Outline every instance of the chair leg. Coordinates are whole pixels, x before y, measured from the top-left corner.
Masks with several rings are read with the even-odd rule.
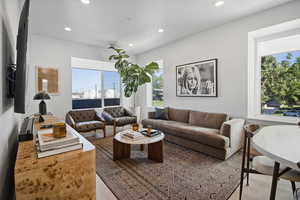
[[[116,123],[114,123],[113,128],[113,134],[116,135]]]
[[[244,173],[245,163],[246,149],[247,143],[247,139],[245,136],[244,140],[243,151],[242,163],[241,170],[240,184],[239,199],[240,200],[242,199],[243,183],[244,179]]]
[[[248,138],[247,141],[247,186],[249,186],[249,177],[250,163],[250,150],[251,144],[250,143],[251,141],[250,140],[252,139]]]
[[[290,181],[291,183],[293,194],[295,193],[296,189],[296,185],[294,181]]]
[[[103,129],[104,139],[106,136],[106,127],[104,127]]]

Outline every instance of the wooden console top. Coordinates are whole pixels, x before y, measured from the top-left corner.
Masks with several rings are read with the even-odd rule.
[[[63,199],[76,200],[91,199],[95,200],[96,196],[95,189],[96,191],[96,172],[95,151],[95,147],[77,132],[69,126],[67,124],[67,129],[78,135],[83,145],[83,149],[64,153],[38,159],[34,140],[32,141],[19,142],[19,144],[15,168],[15,180],[16,200],[22,200],[40,199],[57,200]],[[43,116],[45,120],[44,124],[53,123],[59,120],[58,118],[51,116]],[[34,122],[34,133],[40,129],[41,122]]]

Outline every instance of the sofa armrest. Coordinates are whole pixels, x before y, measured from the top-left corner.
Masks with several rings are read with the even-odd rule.
[[[155,112],[148,112],[148,118],[151,119],[155,119]]]
[[[65,120],[67,124],[71,126],[73,128],[75,128],[76,123],[75,122],[75,121],[69,113],[67,113],[66,116]]]
[[[221,135],[228,137],[230,141],[230,146],[234,152],[240,149],[242,144],[242,139],[244,135],[244,128],[245,120],[243,119],[233,119],[223,123],[223,124],[220,131],[221,133]]]
[[[112,122],[116,119],[114,117],[107,112],[105,111],[104,110],[101,114],[101,117],[105,120],[103,121]]]

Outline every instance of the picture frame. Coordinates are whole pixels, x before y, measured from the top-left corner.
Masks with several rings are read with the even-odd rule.
[[[48,67],[36,66],[36,89],[37,93],[42,91],[43,89],[43,80],[47,80],[47,93],[51,95],[58,95],[60,94],[59,81],[59,69],[55,67]]]
[[[217,78],[218,59],[217,58],[195,62],[180,65],[176,66],[176,96],[179,97],[218,97],[218,76]]]

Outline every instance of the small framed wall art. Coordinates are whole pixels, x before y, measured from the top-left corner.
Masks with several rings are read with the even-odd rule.
[[[37,92],[42,92],[40,91],[46,90],[46,92],[52,95],[59,95],[59,72],[58,68],[49,67],[45,67],[37,66],[36,69],[36,82]]]

